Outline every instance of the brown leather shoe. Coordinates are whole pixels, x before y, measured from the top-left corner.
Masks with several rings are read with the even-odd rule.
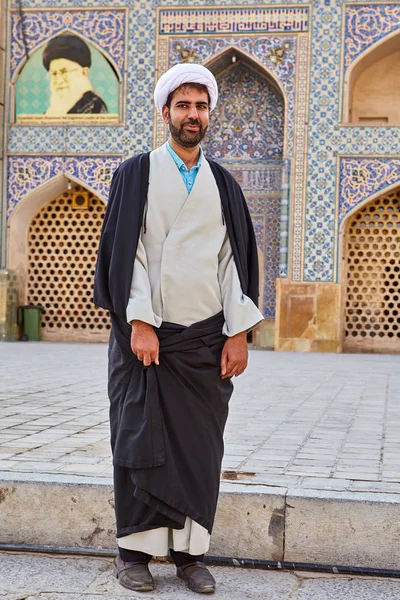
[[[114,560],[114,569],[113,573],[121,585],[131,590],[140,592],[153,591],[155,587],[153,578],[146,563],[140,563],[124,562],[119,555]]]
[[[203,562],[193,562],[195,563],[190,563],[177,568],[177,576],[185,581],[188,588],[193,592],[205,594],[215,592],[216,583],[212,575]]]

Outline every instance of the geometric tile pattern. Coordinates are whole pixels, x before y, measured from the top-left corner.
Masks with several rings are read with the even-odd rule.
[[[286,257],[289,250],[288,246],[289,240],[289,224],[290,186],[292,190],[293,198],[292,209],[292,229],[291,250],[292,254],[289,266],[288,261],[284,256],[285,271],[281,268],[281,278],[289,277],[294,281],[302,281],[302,257],[304,242],[304,208],[307,180],[306,168],[308,136],[307,126],[308,118],[308,103],[309,51],[310,42],[308,37],[301,36],[298,43],[298,65],[297,88],[295,131],[296,140],[294,159],[287,158],[284,176],[284,186],[286,186],[286,194],[283,188],[282,203],[282,220],[286,218],[287,223],[282,225],[286,234]],[[281,253],[283,252],[284,240],[281,234]]]
[[[283,160],[282,180],[281,191],[281,204],[280,227],[280,237],[279,260],[279,277],[284,279],[288,278],[288,271],[289,247],[290,205],[291,183],[291,159],[287,158]]]
[[[339,203],[338,210],[339,222],[341,222],[352,209],[364,202],[370,197],[396,184],[400,185],[400,158],[378,157],[369,158],[361,157],[341,157],[339,168],[340,177],[339,182]]]
[[[341,64],[346,65],[346,70],[360,54],[379,40],[400,28],[398,3],[368,3],[360,1],[344,6],[345,20],[343,58],[341,45],[342,23],[342,2],[332,2],[328,8],[317,2],[312,16],[318,26],[313,28],[313,46],[319,50],[313,55],[309,99],[309,126],[308,131],[309,143],[303,251],[303,265],[300,280],[311,281],[337,281],[337,258],[339,217],[337,213],[337,194],[347,194],[338,200],[343,212],[347,206],[355,206],[380,189],[372,189],[374,184],[384,185],[378,172],[384,173],[380,157],[376,163],[370,161],[370,155],[386,155],[390,165],[391,157],[400,155],[400,142],[397,127],[382,127],[338,126],[339,108],[342,92],[340,88],[341,74]],[[337,170],[337,155],[355,155],[354,164],[356,169],[363,153],[367,155],[365,165],[372,169],[368,191],[361,184],[353,197],[347,175],[346,193],[339,181]]]
[[[112,174],[121,162],[121,156],[22,156],[9,156],[7,162],[7,218],[9,218],[17,204],[28,194],[58,175],[71,176],[83,186],[87,186],[103,200],[107,200]]]
[[[125,127],[96,125],[90,126],[78,126],[74,125],[58,126],[31,126],[14,125],[9,128],[8,150],[10,154],[48,154],[52,153],[57,154],[61,153],[76,154],[123,154],[127,157],[137,151],[134,145],[131,151],[133,143],[132,137]]]
[[[313,30],[312,44],[315,49],[312,55],[312,63],[309,90],[308,123],[308,147],[305,201],[302,208],[303,214],[304,237],[302,244],[302,271],[299,276],[299,281],[332,281],[334,272],[334,244],[335,240],[336,180],[335,145],[332,138],[338,134],[338,88],[340,77],[341,8],[334,1],[329,8],[318,2],[314,9],[313,17],[318,25]]]

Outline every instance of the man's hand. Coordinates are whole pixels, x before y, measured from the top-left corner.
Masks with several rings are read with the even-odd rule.
[[[228,338],[223,347],[221,359],[221,378],[224,379],[234,375],[237,376],[243,373],[247,366],[248,362],[247,333],[246,332],[242,332],[234,336]]]
[[[136,355],[139,360],[143,362],[144,366],[150,366],[152,362],[159,366],[159,341],[154,329],[150,324],[138,320],[131,321],[132,328],[131,339],[131,346],[132,352]]]

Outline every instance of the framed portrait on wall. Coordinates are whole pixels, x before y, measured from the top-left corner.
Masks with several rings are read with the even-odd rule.
[[[104,55],[92,44],[72,33],[66,33],[54,37],[32,54],[21,71],[15,84],[15,108],[16,122],[20,124],[50,124],[68,121],[78,124],[103,124],[118,123],[120,119],[120,81],[114,68]]]

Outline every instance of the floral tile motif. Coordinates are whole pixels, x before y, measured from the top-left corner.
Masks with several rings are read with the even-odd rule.
[[[357,57],[374,44],[388,35],[398,30],[400,21],[400,7],[398,3],[372,4],[366,3],[361,5],[347,5],[345,9],[345,50],[344,57],[345,71],[352,64]]]
[[[210,133],[204,140],[203,145],[205,151],[214,159],[218,161],[227,161],[249,160],[264,161],[281,159],[283,154],[284,136],[284,103],[282,95],[272,84],[258,74],[250,70],[241,63],[234,65],[217,77],[219,93],[218,105],[213,112]]]
[[[88,186],[103,199],[107,200],[112,175],[121,162],[121,156],[9,156],[7,163],[7,218],[9,218],[17,205],[23,198],[40,186],[59,175],[71,176],[74,180],[78,180],[83,186]]]
[[[181,51],[192,52],[193,60],[203,64],[208,62],[211,58],[225,49],[233,47],[243,51],[260,62],[280,84],[286,96],[287,108],[287,155],[291,156],[293,149],[294,116],[295,104],[296,60],[297,41],[296,36],[243,38],[238,37],[210,38],[170,38],[169,43],[169,66],[182,62]],[[284,46],[288,45],[283,61],[276,64],[270,61],[273,51]]]
[[[370,197],[396,184],[400,184],[400,158],[380,157],[369,158],[361,157],[341,157],[340,162],[339,200],[338,213],[340,223],[352,209],[359,205]]]

